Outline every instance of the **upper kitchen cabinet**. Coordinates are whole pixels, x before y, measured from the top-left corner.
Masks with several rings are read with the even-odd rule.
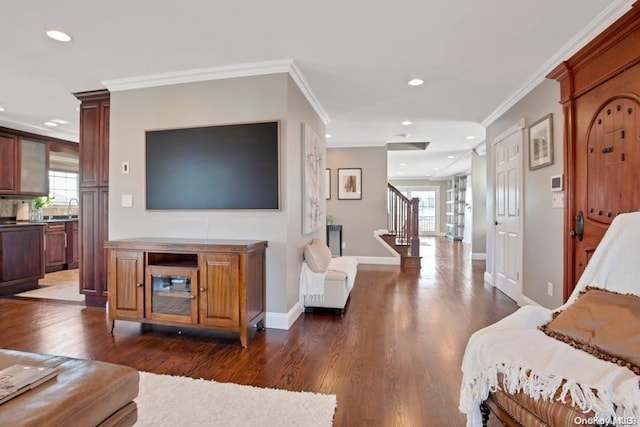
[[[21,139],[20,146],[20,192],[23,194],[44,195],[48,195],[49,191],[48,168],[48,145],[45,143]]]
[[[80,187],[93,187],[108,186],[109,118],[110,96],[108,91],[97,90],[88,92],[76,93],[75,96],[82,101],[80,109]]]
[[[17,184],[16,175],[18,147],[18,137],[10,134],[0,134],[0,194],[15,194],[17,191]]]
[[[23,135],[7,132],[0,132],[0,195],[16,195],[45,196],[49,193],[48,174],[48,142],[26,139]]]

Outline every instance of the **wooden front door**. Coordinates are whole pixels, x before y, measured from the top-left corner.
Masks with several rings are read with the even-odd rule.
[[[636,2],[629,11],[569,59],[556,67],[547,77],[559,81],[564,117],[564,165],[566,182],[565,197],[564,300],[568,299],[596,248],[612,221],[619,213],[640,210],[640,108],[640,3]]]
[[[640,128],[640,104],[635,97],[621,96],[605,101],[595,112],[589,123],[588,131],[584,138],[578,139],[575,162],[575,214],[571,232],[574,262],[573,275],[576,281],[580,278],[595,249],[614,218],[620,213],[636,210],[640,203],[640,192],[636,181],[640,168],[639,144]]]

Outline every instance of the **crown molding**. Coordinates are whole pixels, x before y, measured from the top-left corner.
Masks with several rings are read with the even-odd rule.
[[[289,73],[293,80],[319,116],[325,125],[326,125],[330,122],[330,118],[317,99],[310,86],[299,68],[294,62],[292,61],[289,69]]]
[[[232,65],[188,70],[109,80],[105,80],[101,82],[110,92],[114,92],[188,83],[224,79],[284,73],[288,73],[316,112],[320,117],[326,126],[329,122],[329,116],[320,104],[300,70],[292,59],[285,59]]]
[[[593,19],[555,54],[544,63],[533,75],[529,77],[521,87],[501,104],[499,107],[486,117],[481,123],[485,127],[489,126],[546,79],[547,75],[558,66],[559,63],[572,56],[632,8],[633,4],[638,0],[614,0],[597,16]]]

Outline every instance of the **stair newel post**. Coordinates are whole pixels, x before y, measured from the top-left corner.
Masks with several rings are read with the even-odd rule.
[[[418,214],[419,210],[419,198],[412,198],[411,202],[410,231],[410,240],[411,244],[410,249],[410,256],[420,256],[419,222]]]

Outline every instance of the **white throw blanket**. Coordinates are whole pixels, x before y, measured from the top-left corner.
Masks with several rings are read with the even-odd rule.
[[[303,261],[300,275],[299,296],[300,302],[304,308],[306,302],[312,302],[314,301],[319,302],[324,300],[324,280],[327,272],[318,273],[311,270],[305,261]]]
[[[547,336],[536,328],[551,320],[552,311],[541,307],[525,306],[506,318],[473,334],[467,345],[462,366],[463,376],[459,410],[467,415],[467,427],[482,426],[479,404],[492,392],[500,388],[510,393],[521,391],[536,399],[552,399],[557,390],[562,389],[560,401],[570,396],[575,405],[585,411],[593,410],[599,418],[610,419],[616,416],[634,417],[640,420],[640,378],[630,370],[596,358],[582,351]],[[589,285],[623,293],[640,294],[640,213],[621,214],[616,218],[600,243],[567,303],[558,309],[563,309],[574,301],[582,290]],[[504,374],[504,384],[498,384],[498,373]]]
[[[328,271],[337,271],[346,274],[347,278],[346,285],[349,293],[352,289],[356,278],[358,261],[355,257],[346,256],[342,257],[332,258],[329,263],[327,271],[319,273],[311,270],[305,261],[303,261],[300,275],[299,296],[300,302],[304,308],[306,302],[320,302],[324,300],[324,281]]]

